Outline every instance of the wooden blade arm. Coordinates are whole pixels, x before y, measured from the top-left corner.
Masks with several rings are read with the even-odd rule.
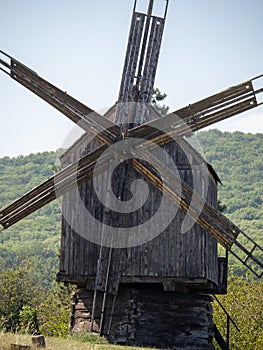
[[[150,166],[145,163],[138,158],[133,158],[133,164],[136,170],[145,176],[161,191],[163,192],[173,201],[186,213],[188,213],[193,220],[203,228],[213,235],[221,245],[228,249],[230,249],[238,234],[239,230],[236,226],[214,208],[205,201],[204,199],[179,177],[162,163],[154,156],[148,152],[135,152],[150,164],[162,174],[163,178],[158,177],[152,170]]]
[[[21,197],[11,203],[0,210],[0,223],[3,227],[5,229],[39,209],[69,191],[75,186],[89,179],[92,175],[97,160],[108,146],[102,145],[79,160],[71,164],[67,167],[63,169],[53,176]],[[109,160],[108,158],[100,159],[100,164],[98,168],[98,172],[103,170],[107,165]]]
[[[24,86],[44,100],[68,117],[71,120],[85,130],[94,132],[100,139],[102,141],[111,145],[119,134],[119,126],[111,122],[63,91],[39,76],[33,71],[12,57],[1,51],[0,52],[10,59],[10,64],[0,59],[0,68],[2,64],[6,68],[2,70],[15,80]]]
[[[177,138],[181,138],[188,135],[205,127],[228,118],[232,116],[236,115],[251,109],[257,106],[256,101],[254,97],[253,97],[234,105],[230,106],[226,109],[219,110],[213,113],[205,115],[197,119],[191,118],[185,122],[177,121],[171,128],[171,124],[170,120],[166,120],[162,125],[163,129],[159,130],[154,130],[149,138],[147,135],[148,142],[148,147],[152,147],[156,144],[161,145],[168,143]],[[161,131],[165,128],[167,131],[165,132]],[[147,146],[147,142],[145,142],[145,146]],[[175,120],[178,117],[174,116]],[[150,142],[151,146],[149,144]]]
[[[173,201],[199,225],[213,236],[223,247],[227,249],[244,264],[257,276],[260,278],[263,274],[263,263],[254,253],[255,247],[262,252],[263,248],[257,244],[241,230],[227,218],[209,204],[196,192],[192,190],[193,189],[161,162],[152,154],[144,150],[143,153],[135,151],[134,156],[139,155],[139,157],[132,160],[135,169],[153,183],[155,187],[165,194]],[[237,241],[239,235],[247,238],[254,245],[250,252],[243,244]],[[152,169],[147,163],[140,160],[140,156],[150,164],[160,173],[162,174],[162,179],[155,174]],[[239,252],[247,257],[244,261],[238,253],[231,248],[237,248]],[[255,268],[247,264],[248,259],[253,262],[256,267]]]
[[[256,98],[256,94],[262,93],[263,89],[255,91],[253,85],[253,81],[261,77],[260,76],[230,88],[207,98],[171,113],[164,117],[156,119],[152,121],[130,130],[129,137],[143,138],[147,139],[158,144],[163,144],[171,141],[171,137],[182,137],[190,133],[201,129],[212,124],[223,120],[258,106],[263,103],[259,103]]]

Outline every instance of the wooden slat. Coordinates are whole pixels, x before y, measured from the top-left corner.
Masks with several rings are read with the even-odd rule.
[[[220,121],[253,108],[258,105],[255,97],[251,97],[243,101],[228,107],[224,109],[220,109],[212,113],[202,115],[197,119],[195,119],[191,116],[183,120],[179,119],[176,113],[168,115],[130,130],[129,135],[130,137],[147,139],[149,144],[155,143],[160,145],[172,141],[172,137],[182,137],[192,132],[196,131]],[[147,142],[141,144],[141,147],[145,147],[147,143]]]
[[[86,167],[90,165],[91,163],[96,162],[97,158],[104,152],[107,147],[104,145],[99,147],[85,156],[71,164],[54,175],[40,185],[36,187],[18,199],[15,200],[8,205],[1,209],[0,214],[0,219],[2,220],[9,214],[21,206],[26,203],[30,203],[30,200],[33,200],[37,198],[37,196],[43,196],[47,190],[47,193],[54,188],[54,181],[57,185],[62,181],[70,176],[75,175],[76,169],[81,176],[81,171],[85,172]]]
[[[155,130],[155,133],[162,134],[151,139],[151,142],[147,141],[138,146],[139,148],[152,147],[154,143],[161,145],[170,141],[172,136],[175,137],[181,137],[188,133],[190,127],[194,132],[200,128],[211,124],[212,123],[223,119],[254,107],[257,105],[255,98],[250,98],[244,102],[234,105],[230,108],[209,115],[202,119],[201,118],[196,121],[193,121],[187,125],[184,124],[165,134],[161,133],[160,130]],[[1,210],[0,213],[0,223],[4,224],[7,221],[5,217],[11,212],[23,205],[28,205],[31,199],[35,200],[37,196],[40,197],[37,206],[33,206],[34,210],[38,209],[40,205],[44,205],[56,198],[53,188],[54,186],[54,176],[22,197]],[[79,162],[79,170],[83,166],[85,169],[85,164],[94,160],[95,162],[97,158],[107,146],[100,146],[102,147],[94,151],[88,156],[83,157]],[[76,168],[76,164],[74,163],[56,175],[56,183],[59,183],[61,177],[64,178],[69,175],[72,175],[71,170]],[[130,136],[136,137],[138,130],[142,129],[142,126],[131,131]],[[22,215],[30,213],[30,210],[25,210]],[[49,196],[42,200],[42,196],[49,194]],[[166,117],[165,117],[160,120],[165,122]],[[148,129],[143,128],[144,133]],[[164,127],[165,123],[163,123],[162,128]],[[145,136],[140,134],[139,137]],[[149,124],[157,124],[155,122]],[[21,217],[20,215],[17,219]]]
[[[235,256],[258,277],[262,277],[263,273],[263,263],[253,254],[254,247],[250,252],[245,246],[239,242],[237,240],[238,235],[244,236],[262,251],[262,248],[228,219],[204,200],[197,192],[193,191],[191,187],[169,169],[149,152],[144,152],[143,155],[139,153],[139,157],[133,159],[133,164],[136,170],[145,176],[161,191],[170,197],[172,201],[176,202],[183,211],[189,215],[199,225],[209,233],[225,248],[229,250]],[[158,176],[153,173],[151,168],[143,162],[139,160],[140,156],[150,164],[162,174],[162,181]],[[247,256],[246,260],[242,259],[231,247],[235,246]],[[247,264],[248,259],[252,260],[255,265],[259,268],[261,272]],[[178,191],[181,187],[182,191]],[[202,210],[200,214],[200,209]]]
[[[5,207],[0,212],[0,224],[5,228],[9,227],[18,221],[22,219],[43,206],[52,201],[73,188],[75,186],[85,181],[92,176],[94,168],[96,164],[97,157],[104,151],[106,146],[103,145],[82,158],[78,161],[70,165],[69,166],[50,178],[46,181]],[[104,170],[108,162],[108,158],[105,158],[102,162],[100,166],[98,166],[98,170]]]
[[[104,142],[111,144],[119,134],[119,127],[80,102],[52,84],[43,79],[30,69],[13,58],[11,60],[11,77],[47,102],[65,115],[75,123],[76,123],[86,131],[93,131]]]
[[[57,193],[54,192],[54,176],[39,186],[20,198],[1,210],[0,213],[0,222],[4,227],[8,227],[11,223],[10,217],[5,217],[13,211],[18,210],[23,205],[24,211],[16,217],[15,221],[12,221],[12,224],[31,213],[31,210],[36,210],[48,203],[56,198]],[[217,119],[225,118],[229,115],[233,115],[238,112],[252,108],[255,106],[255,100],[253,98],[238,105],[234,105],[230,110],[216,113],[214,113],[208,117],[209,122],[219,120]],[[82,163],[85,172],[85,166],[93,160],[96,162],[97,157],[108,147],[104,145],[100,147],[89,155],[82,158],[79,162],[79,169],[81,169]],[[146,141],[135,148],[139,148],[152,147],[153,143],[160,144],[166,143],[170,136],[166,134],[154,138],[151,142]],[[72,169],[77,168],[75,163],[64,169],[56,175],[56,183],[70,175],[75,179],[75,174],[72,175]],[[184,125],[180,125],[177,129],[170,132],[170,135],[175,136],[183,136],[187,131],[187,127]],[[63,193],[68,189],[72,188],[68,181],[67,186],[62,187]],[[200,119],[194,123],[193,128],[199,128]],[[35,204],[29,208],[24,209],[30,203],[31,199]],[[137,128],[131,131],[132,136],[136,135]],[[36,203],[36,198],[38,199]]]
[[[249,80],[247,81],[222,91],[199,101],[183,108],[173,112],[173,113],[178,115],[181,119],[187,118],[194,115],[206,110],[210,109],[235,99],[247,94],[253,92],[253,87],[252,82],[253,81]]]
[[[119,103],[131,102],[132,91],[134,83],[134,79],[136,74],[136,70],[138,62],[139,56],[140,48],[146,15],[138,12],[134,12],[133,15],[130,30],[124,66],[120,88],[118,100]],[[117,122],[119,122],[118,115],[117,117]]]
[[[219,212],[212,207],[199,195],[195,192],[183,181],[153,156],[147,153],[147,157],[144,152],[144,158],[158,170],[160,169],[162,174],[165,174],[165,178],[163,182],[143,163],[137,159],[133,159],[133,164],[137,171],[138,171],[147,177],[157,188],[161,189],[174,201],[175,201],[184,212],[188,212],[191,217],[200,225],[214,236],[225,248],[229,249],[237,236],[239,229]],[[199,214],[199,208],[203,208],[201,214]],[[179,190],[182,186],[182,196]]]
[[[248,249],[241,243],[237,240],[235,240],[233,247],[234,248],[229,251],[240,261],[253,273],[260,279],[263,275],[263,263],[261,260],[260,262],[260,257],[255,255],[255,250],[256,250],[262,254],[263,252],[263,248],[253,240],[253,239],[243,232],[240,232],[240,234],[239,238],[242,237],[243,241],[247,241],[248,244],[252,244],[253,245],[252,249]],[[242,254],[245,254],[246,258],[242,257]],[[255,264],[255,266],[251,265],[251,262]],[[240,254],[241,251],[241,256]]]
[[[253,98],[248,99],[243,102],[234,105],[224,110],[220,110],[212,114],[206,116],[197,120],[189,121],[186,128],[181,128],[178,130],[168,132],[162,143],[159,139],[156,143],[163,144],[170,141],[170,137],[183,137],[189,133],[189,128],[193,132],[197,131],[205,127],[213,124],[228,118],[235,115],[239,114],[253,108],[257,106],[257,103],[255,97],[251,97]]]
[[[0,211],[0,222],[5,228],[28,215],[56,198],[58,193],[59,188],[56,186],[56,194],[54,190],[54,181],[55,177],[51,177],[51,178],[19,199],[15,201]],[[257,104],[254,98],[253,98],[227,109],[227,111],[221,111],[208,116],[205,122],[209,123],[224,119],[229,115],[233,115],[242,111],[252,108]],[[169,133],[163,134],[152,139],[151,142],[146,141],[135,148],[142,149],[146,147],[152,147],[154,143],[159,144],[163,144],[169,141],[171,136],[181,137],[188,132],[188,126],[182,125]],[[103,145],[80,160],[77,169],[85,171],[85,166],[93,160],[94,162],[93,167],[95,166],[96,158],[105,150],[107,146]],[[75,175],[74,171],[76,168],[76,163],[74,163],[56,175],[56,182],[57,184],[66,177],[71,176],[74,181]],[[61,187],[61,191],[65,192],[74,186],[74,183],[70,185],[69,179],[68,182]],[[23,210],[13,221],[7,216],[14,211],[21,211],[22,208]],[[200,123],[203,127],[203,121],[198,120],[198,121],[193,122],[192,128],[197,129]],[[131,131],[131,136],[135,135],[138,130],[137,128]],[[161,133],[158,129],[157,133]],[[31,203],[30,207],[27,206]],[[84,168],[81,168],[82,164]],[[32,205],[31,201],[34,202]],[[84,174],[83,178],[85,178]]]
[[[139,102],[146,103],[150,103],[152,95],[157,67],[160,51],[165,21],[164,18],[152,16],[151,21],[151,30],[148,41],[148,44],[143,73],[139,95]]]

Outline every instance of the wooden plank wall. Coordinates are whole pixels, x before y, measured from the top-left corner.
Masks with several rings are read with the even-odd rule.
[[[112,260],[112,269],[116,274],[121,266],[122,276],[131,277],[173,277],[206,278],[216,283],[218,282],[217,245],[215,239],[196,224],[186,233],[181,233],[180,229],[185,215],[180,209],[171,223],[160,235],[144,244],[127,249],[122,249],[121,255],[119,249],[113,251]],[[61,251],[60,260],[60,272],[74,280],[81,276],[94,277],[96,273],[100,247],[77,234],[63,218],[62,221]],[[194,187],[197,192],[204,196],[209,203],[216,206],[217,200],[217,185],[213,176],[199,156],[190,153],[187,158],[182,149],[174,143],[164,146],[170,157],[174,159],[182,179],[190,185]],[[112,223],[121,227],[127,225],[135,226],[149,219],[158,208],[162,195],[149,183],[149,197],[143,207],[130,215],[112,213],[111,217]],[[76,227],[80,227],[84,231],[89,231],[89,223],[86,218],[80,217],[79,208],[78,190],[73,190],[63,197],[63,209],[65,216],[70,218]],[[87,208],[100,222],[103,218],[104,209],[94,192],[92,180],[78,187],[79,191]],[[88,152],[99,144],[97,140],[93,140],[87,147],[85,138],[79,143],[63,158],[63,164],[74,161]],[[125,175],[124,198],[130,196],[130,186],[133,180],[140,177],[129,164]],[[117,186],[119,180],[118,171],[116,171],[116,176],[113,182],[113,188]],[[104,266],[108,256],[108,248],[104,248]],[[100,235],[100,232],[88,232],[88,235]],[[101,280],[105,279],[105,270],[102,269]],[[167,155],[166,164],[172,162]]]

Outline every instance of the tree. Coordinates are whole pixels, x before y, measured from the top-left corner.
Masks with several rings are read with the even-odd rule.
[[[239,328],[240,332],[231,324],[230,332],[230,341],[231,349],[235,350],[244,349],[258,350],[263,349],[263,305],[262,301],[263,289],[263,285],[262,281],[250,281],[231,276],[229,283],[227,295],[219,296],[218,297],[220,301],[226,308],[228,312]],[[215,323],[222,334],[224,334],[226,330],[226,316],[216,301],[214,303],[214,317]],[[216,344],[216,349],[220,349],[219,348]]]
[[[70,316],[70,306],[71,296],[74,289],[72,286],[66,287],[56,284],[51,288],[45,289],[41,284],[36,281],[32,273],[32,266],[25,262],[20,263],[12,268],[6,268],[0,259],[0,330],[8,332],[17,332],[35,334],[40,331],[42,334],[52,336],[66,336],[68,331],[68,324]]]
[[[218,201],[218,211],[222,213],[223,213],[227,210],[227,206],[225,204],[221,204],[223,203],[219,200]]]
[[[167,113],[169,109],[170,108],[166,105],[165,104],[161,105],[160,102],[164,100],[167,96],[167,94],[166,93],[162,93],[158,88],[154,88],[152,93],[152,97],[151,102],[153,106],[161,115],[161,116],[165,116]]]
[[[21,330],[21,318],[24,318],[23,328],[27,328],[28,324],[25,324],[26,317],[24,317],[26,313],[29,315],[29,310],[33,316],[33,311],[43,296],[43,289],[33,281],[32,274],[32,267],[24,262],[19,265],[9,268],[2,269],[0,272],[0,329],[13,332]],[[29,319],[31,323],[30,328],[32,332],[37,331],[37,323],[32,324],[32,318]]]
[[[71,305],[72,299],[72,294],[75,289],[73,286],[68,286],[66,287],[60,284],[55,286],[46,296],[45,300],[39,305],[38,310],[38,316],[39,326],[41,333],[47,336],[67,336],[68,332],[68,326],[70,318]]]

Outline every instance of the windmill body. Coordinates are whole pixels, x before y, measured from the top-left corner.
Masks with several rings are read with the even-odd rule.
[[[80,219],[80,200],[84,201],[87,209],[102,220],[105,208],[97,198],[92,179],[66,194],[63,198],[62,241],[61,240],[60,270],[56,280],[76,284],[79,288],[75,295],[71,323],[71,332],[78,332],[94,330],[107,335],[112,341],[120,343],[154,346],[178,346],[182,344],[185,332],[191,329],[191,335],[188,335],[188,343],[193,345],[200,331],[206,332],[206,336],[200,338],[200,344],[207,345],[212,341],[213,324],[211,314],[210,297],[204,293],[215,293],[219,287],[218,268],[217,243],[216,239],[195,223],[187,232],[181,232],[181,227],[186,215],[180,208],[169,225],[156,237],[149,239],[146,243],[126,248],[115,248],[110,253],[110,247],[102,247],[102,258],[100,255],[101,247],[77,233],[82,232],[99,236],[99,232],[86,232],[89,228],[88,219],[85,220],[85,211]],[[174,161],[181,177],[189,186],[193,186],[193,180],[198,184],[197,190],[212,206],[217,207],[217,177],[212,168],[208,168],[206,163],[198,153],[185,141],[180,142],[162,146]],[[163,194],[148,181],[149,195],[145,204],[138,210],[130,215],[110,212],[111,224],[133,227],[137,235],[142,234],[140,224],[157,212]],[[99,140],[94,140],[87,145],[87,138],[83,137],[60,158],[63,165],[73,162],[98,145]],[[123,201],[128,199],[131,184],[139,178],[147,179],[138,173],[131,164],[126,163]],[[115,171],[112,185],[114,190],[118,191],[119,181],[123,170],[121,166]],[[66,220],[70,211],[72,217],[78,216],[81,226],[74,230]],[[105,290],[107,290],[107,302],[103,311],[103,299]],[[95,288],[97,292],[95,308],[92,312]],[[200,319],[196,311],[201,309],[204,316]],[[103,329],[101,329],[102,309],[104,319]],[[160,219],[167,223],[167,218],[164,214]],[[173,326],[167,326],[168,318]],[[178,307],[178,312],[173,311]],[[136,309],[140,309],[138,315]],[[156,324],[152,324],[154,318]],[[182,323],[183,318],[186,323]]]
[[[62,195],[62,218],[60,260],[60,270],[57,275],[57,281],[77,285],[77,291],[74,295],[69,329],[71,333],[95,331],[109,338],[112,342],[173,349],[214,349],[213,340],[214,336],[222,349],[228,349],[228,341],[224,341],[213,322],[211,302],[211,294],[227,293],[228,250],[258,277],[262,277],[263,264],[259,256],[263,249],[247,235],[217,210],[217,185],[220,180],[210,164],[209,166],[192,144],[189,138],[193,132],[224,119],[258,106],[257,94],[262,93],[262,89],[254,90],[254,82],[257,77],[237,85],[162,117],[150,105],[166,16],[168,1],[164,2],[164,12],[159,16],[153,15],[154,0],[149,0],[147,12],[143,13],[137,11],[135,2],[118,101],[103,117],[39,76],[33,71],[6,53],[0,52],[6,59],[0,59],[0,67],[2,71],[53,106],[85,130],[85,134],[60,156],[62,170],[43,183],[0,210],[0,224],[5,229]],[[218,257],[218,242],[226,249],[226,256]],[[247,240],[251,248],[247,249],[240,240],[240,236]]]

